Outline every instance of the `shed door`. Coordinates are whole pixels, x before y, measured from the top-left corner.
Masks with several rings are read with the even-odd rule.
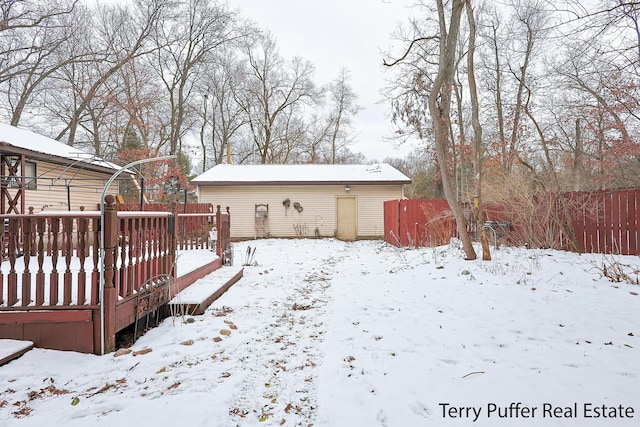
[[[355,240],[357,236],[356,205],[356,197],[337,197],[337,229],[336,238],[343,240]]]

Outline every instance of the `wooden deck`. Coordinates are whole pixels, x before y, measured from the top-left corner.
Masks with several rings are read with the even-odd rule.
[[[222,295],[234,284],[243,277],[243,268],[223,267],[203,277],[194,284],[178,294],[168,304],[172,313],[184,313],[190,315],[200,315],[217,299]]]
[[[34,343],[30,341],[15,340],[7,339],[0,339],[0,366],[1,366],[21,356],[25,353],[30,350],[34,347]]]
[[[0,339],[32,341],[36,347],[99,354],[115,351],[116,333],[164,306],[177,294],[222,266],[222,255],[228,244],[229,213],[217,208],[215,219],[218,235],[214,251],[205,228],[211,226],[212,213],[192,214],[180,220],[173,203],[170,212],[117,212],[114,207],[114,196],[106,196],[103,217],[98,211],[50,212],[0,215],[5,224],[5,231],[0,242],[0,253],[4,255],[0,267]],[[192,233],[178,233],[179,223],[198,228]],[[188,254],[179,260],[178,246]],[[192,268],[183,268],[182,261],[191,261]]]
[[[29,341],[18,339],[0,339],[0,365],[7,363],[34,347],[92,353],[96,350],[85,337],[94,334],[97,322],[97,308],[80,310],[57,310],[55,323],[51,321],[51,313],[25,312],[4,312],[0,324],[5,323],[4,328],[0,325],[0,330],[9,329],[11,323],[15,328],[27,332],[22,334],[13,334],[5,332],[3,336],[18,338],[22,335],[30,336],[35,341]],[[186,273],[178,278],[174,289],[178,290],[178,294],[167,304],[172,312],[194,315],[203,314],[205,309],[231,287],[235,283],[243,277],[243,269],[228,266],[222,267],[220,259],[215,260]],[[131,299],[118,305],[118,319],[116,329],[121,330],[135,322],[135,300]]]

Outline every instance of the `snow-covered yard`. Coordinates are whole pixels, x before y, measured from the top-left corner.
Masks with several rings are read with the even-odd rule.
[[[349,243],[332,240],[261,240],[235,244],[235,265],[243,263],[247,246],[254,248],[256,265],[245,267],[244,277],[201,316],[168,319],[136,342],[130,354],[98,356],[37,349],[0,368],[0,426],[164,426],[183,425],[208,426],[290,425],[339,426],[413,426],[432,425],[472,426],[634,426],[640,424],[640,285],[611,282],[602,275],[603,265],[620,266],[635,280],[640,269],[640,257],[608,257],[519,248],[493,250],[494,261],[464,261],[456,245],[404,251],[374,240]]]

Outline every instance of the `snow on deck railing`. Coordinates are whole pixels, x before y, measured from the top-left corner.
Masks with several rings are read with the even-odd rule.
[[[29,310],[47,308],[58,309],[82,306],[86,308],[99,304],[100,234],[100,211],[62,212],[42,212],[35,215],[30,208],[30,213],[23,215],[16,214],[0,215],[4,225],[0,248],[2,259],[0,266],[0,309],[11,310]],[[116,242],[107,246],[105,254],[105,271],[110,271],[109,282],[117,291],[117,299],[121,300],[131,296],[151,277],[161,274],[175,274],[176,233],[174,214],[165,212],[112,212],[116,226],[107,228],[112,235],[105,235],[105,242]]]
[[[20,310],[82,308],[96,307],[100,302],[100,211],[47,211],[34,214],[31,207],[29,214],[12,214],[0,215],[4,228],[0,242],[0,310]],[[164,274],[176,275],[176,250],[215,249],[219,257],[229,245],[230,237],[229,209],[223,212],[218,205],[216,213],[192,213],[116,211],[108,204],[104,223],[113,225],[105,228],[105,273],[109,284],[115,288],[117,301],[132,297],[149,278]],[[215,239],[211,238],[211,230],[219,223]]]

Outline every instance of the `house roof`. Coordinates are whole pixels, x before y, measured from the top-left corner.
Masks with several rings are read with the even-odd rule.
[[[0,123],[0,152],[15,154],[24,154],[32,158],[66,164],[70,164],[77,163],[79,168],[83,168],[95,170],[103,170],[107,169],[110,171],[121,169],[118,165],[109,162],[71,146],[28,130]]]
[[[323,164],[269,165],[232,165],[222,164],[215,166],[192,180],[191,183],[201,186],[258,185],[315,184],[327,185],[332,184],[408,184],[412,181],[405,175],[388,164],[382,163],[367,165],[329,165]]]

